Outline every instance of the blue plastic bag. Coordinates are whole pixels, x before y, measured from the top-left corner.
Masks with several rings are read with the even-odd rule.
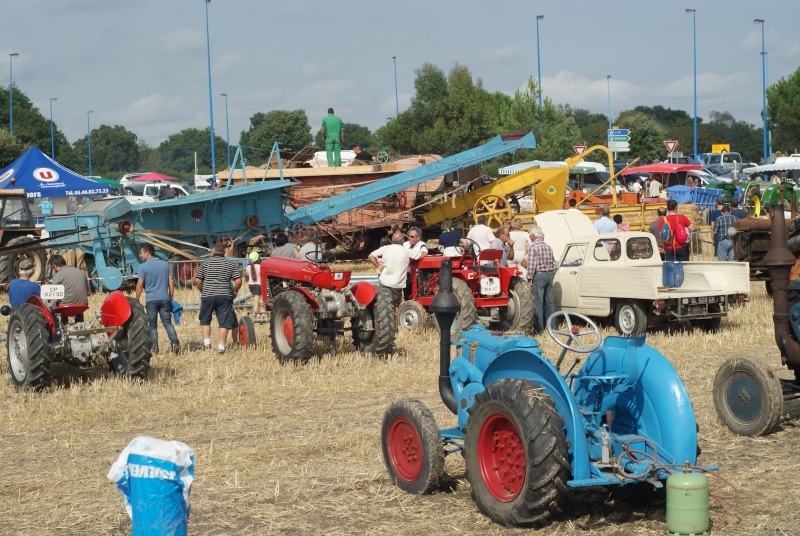
[[[114,482],[117,490],[124,498],[127,511],[132,520],[132,536],[154,536],[159,535],[186,536],[190,508],[189,497],[194,476],[194,452],[186,444],[178,441],[169,441],[143,436],[134,439],[122,452],[108,473],[108,478]]]

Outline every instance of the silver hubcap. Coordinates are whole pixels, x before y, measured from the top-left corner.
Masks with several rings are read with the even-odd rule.
[[[635,322],[635,317],[630,307],[626,306],[621,309],[620,314],[620,326],[625,333],[630,333],[633,331]]]
[[[15,323],[10,330],[9,353],[9,363],[11,372],[18,381],[24,380],[29,367],[29,357],[27,340],[21,324]]]
[[[399,323],[402,328],[408,330],[412,330],[417,328],[421,326],[422,322],[419,316],[418,311],[414,309],[409,307],[410,308],[404,308],[400,313]]]

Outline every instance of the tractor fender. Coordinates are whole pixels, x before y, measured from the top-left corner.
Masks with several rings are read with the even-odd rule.
[[[361,281],[351,285],[350,290],[353,296],[358,303],[366,307],[374,300],[377,295],[377,291],[375,287],[369,283]]]
[[[631,426],[658,445],[658,452],[661,459],[681,464],[687,460],[694,466],[697,456],[697,426],[692,404],[684,385],[671,363],[659,352],[645,343],[645,336],[635,338],[607,337],[602,348],[590,355],[574,379],[575,397],[578,403],[589,405],[596,393],[587,387],[591,382],[580,381],[583,376],[597,376],[630,375],[634,380],[628,383],[632,388],[618,391],[616,397],[609,397],[608,404],[614,404],[603,408],[615,412],[611,432],[629,433]]]
[[[30,303],[40,309],[46,322],[49,333],[51,337],[55,335],[56,327],[55,319],[50,308],[47,306],[39,296],[30,296],[26,301],[26,303]]]
[[[529,381],[541,387],[544,393],[553,399],[556,411],[562,416],[569,447],[568,451],[574,479],[590,478],[591,467],[586,436],[584,429],[584,420],[580,413],[580,408],[569,387],[560,374],[549,361],[525,349],[514,349],[501,353],[487,368],[483,377],[484,386],[505,378],[517,378]]]
[[[130,317],[132,312],[131,307],[126,296],[120,291],[116,290],[109,293],[101,306],[101,321],[104,327],[120,327],[124,325]]]
[[[319,311],[319,305],[314,295],[307,289],[299,286],[294,286],[296,287],[292,287],[287,291],[295,291],[301,294],[309,305],[311,312],[316,313]]]

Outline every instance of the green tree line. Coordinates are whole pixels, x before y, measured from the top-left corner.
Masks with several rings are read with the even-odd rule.
[[[426,62],[415,73],[415,94],[408,108],[374,132],[357,123],[345,123],[345,149],[357,144],[374,154],[384,149],[394,154],[436,154],[447,156],[479,145],[499,134],[518,131],[533,131],[538,142],[535,150],[499,157],[483,167],[492,175],[499,166],[530,159],[561,160],[572,154],[574,145],[605,145],[609,117],[567,104],[557,106],[547,97],[539,107],[539,88],[532,76],[524,87],[511,95],[486,90],[480,78],[475,79],[466,66],[457,64],[447,72]],[[123,126],[102,124],[91,130],[93,174],[115,178],[125,173],[146,170],[187,178],[194,174],[196,153],[199,173],[210,174],[209,129],[189,128],[173,134],[157,146],[151,146]],[[611,119],[614,126],[631,130],[630,151],[626,156],[637,157],[646,162],[665,156],[664,140],[677,140],[679,149],[689,154],[693,146],[693,120],[687,112],[656,106],[637,106]],[[274,142],[278,141],[282,150],[295,151],[311,143],[323,148],[318,127],[312,129],[305,110],[258,111],[251,116],[249,128],[241,132],[239,144],[248,164],[261,165],[267,160]],[[33,144],[50,154],[50,122],[31,102],[28,96],[14,85],[14,136],[7,131],[9,89],[0,87],[0,165],[4,168]],[[800,145],[800,116],[795,112],[800,104],[800,67],[792,76],[780,80],[768,88],[768,127],[772,133],[773,150],[786,153],[795,152]],[[762,153],[762,128],[736,119],[727,111],[711,111],[707,119],[698,117],[698,152],[709,152],[713,143],[728,143],[748,161],[757,161]],[[56,161],[80,173],[88,173],[88,135],[71,143],[56,125],[54,131]],[[215,135],[215,160],[218,169],[226,168],[228,148],[224,139]]]

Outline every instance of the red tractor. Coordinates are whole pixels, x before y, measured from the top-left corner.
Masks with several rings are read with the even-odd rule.
[[[88,309],[88,305],[57,305],[52,309],[45,304],[41,297],[34,296],[10,310],[7,305],[2,308],[2,314],[10,315],[7,331],[7,357],[10,377],[16,386],[22,389],[39,390],[47,386],[51,379],[51,363],[62,361],[80,368],[88,368],[99,358],[105,361],[113,372],[130,377],[145,378],[150,367],[151,351],[151,342],[146,313],[143,306],[136,299],[128,298],[120,291],[113,291],[105,298],[99,314],[89,322],[70,322],[70,319],[82,314]],[[42,291],[45,298],[49,288],[57,288],[61,285],[44,285]]]
[[[420,260],[411,262],[409,276],[412,282],[410,299],[402,303],[398,312],[398,321],[401,328],[411,330],[417,329],[423,324],[438,288],[442,261],[452,260],[453,290],[461,306],[460,312],[456,317],[451,329],[452,337],[480,320],[495,325],[504,331],[523,331],[534,318],[534,304],[530,289],[516,268],[501,266],[502,250],[481,250],[473,243],[471,248],[458,247],[461,257],[427,256]],[[433,319],[438,331],[438,323]]]
[[[331,340],[348,330],[352,331],[354,344],[360,350],[379,355],[390,354],[394,348],[396,322],[390,293],[363,281],[350,285],[351,271],[334,272],[327,264],[334,256],[322,252],[319,259],[307,260],[279,257],[271,257],[262,261],[260,266],[262,298],[270,313],[269,321],[273,351],[281,362],[306,361],[311,357],[313,344],[317,336],[325,336]],[[240,345],[247,346],[255,344],[255,322],[266,322],[266,318],[245,316],[239,322]],[[349,319],[349,327],[344,326]]]

